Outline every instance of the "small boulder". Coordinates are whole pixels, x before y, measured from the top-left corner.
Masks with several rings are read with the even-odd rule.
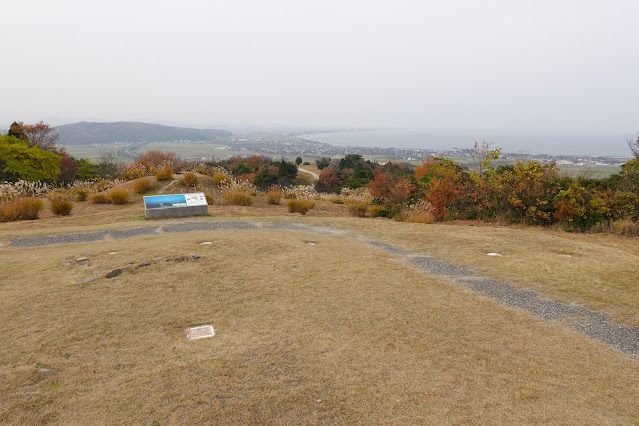
[[[105,277],[106,278],[108,279],[113,278],[121,274],[123,270],[119,269],[114,269],[106,274]]]

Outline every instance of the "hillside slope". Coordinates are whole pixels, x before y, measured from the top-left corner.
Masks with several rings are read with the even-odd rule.
[[[55,127],[60,136],[59,145],[84,145],[102,143],[156,141],[174,141],[178,140],[207,141],[230,137],[232,133],[225,130],[215,129],[201,129],[185,128],[138,122],[81,122]]]

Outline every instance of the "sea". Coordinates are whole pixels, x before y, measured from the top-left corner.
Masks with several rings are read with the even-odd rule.
[[[472,148],[475,141],[491,143],[493,147],[501,147],[503,152],[526,154],[573,155],[596,156],[631,157],[626,141],[633,134],[615,133],[591,133],[511,132],[489,131],[436,131],[417,129],[375,129],[373,130],[355,130],[308,133],[300,136],[307,139],[339,146],[424,149],[435,150],[450,150],[456,148]]]

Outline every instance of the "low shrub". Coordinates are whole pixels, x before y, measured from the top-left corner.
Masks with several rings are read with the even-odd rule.
[[[219,172],[217,172],[213,174],[212,179],[215,184],[219,186],[223,186],[228,185],[232,182],[231,177],[226,174]]]
[[[183,179],[184,184],[188,186],[193,187],[197,186],[199,183],[199,178],[193,173],[188,173],[184,174]]]
[[[112,182],[108,180],[104,180],[97,182],[93,187],[93,189],[97,192],[102,192],[112,187]]]
[[[280,200],[283,192],[276,189],[271,189],[267,194],[267,202],[270,204],[280,204]]]
[[[356,200],[350,200],[346,203],[349,212],[352,216],[361,217],[365,217],[367,214],[369,206],[368,202],[364,201]]]
[[[71,195],[74,200],[77,201],[86,201],[88,197],[89,193],[89,190],[84,188],[76,188],[71,191]]]
[[[626,220],[620,220],[612,222],[612,228],[615,233],[620,235],[627,236],[639,236],[639,224],[630,220],[624,219]]]
[[[294,192],[290,192],[288,191],[284,193],[284,198],[287,199],[292,200],[297,199],[297,194]]]
[[[171,167],[166,166],[160,169],[156,172],[155,177],[158,181],[164,181],[171,180],[173,176],[173,171]]]
[[[340,198],[335,197],[330,199],[330,202],[336,204],[345,204],[344,200]]]
[[[108,196],[104,193],[98,193],[91,195],[89,198],[90,202],[94,204],[107,204],[111,202]]]
[[[151,178],[146,177],[140,179],[135,182],[133,188],[134,192],[138,194],[142,194],[146,192],[150,189],[152,183]]]
[[[38,218],[39,214],[43,207],[43,203],[42,200],[35,198],[17,198],[7,203],[0,204],[0,221],[5,222],[23,220],[33,220]]]
[[[72,212],[73,205],[70,201],[60,198],[56,198],[51,201],[51,211],[56,215],[63,216],[67,216]]]
[[[207,202],[208,205],[212,205],[215,203],[215,199],[214,199],[213,195],[208,192],[204,192]]]
[[[424,212],[422,213],[418,213],[410,214],[405,217],[405,221],[407,222],[414,223],[421,223],[430,224],[434,223],[436,219],[434,214],[429,212]]]
[[[378,205],[374,205],[369,208],[369,212],[372,218],[380,217],[390,217],[390,213],[386,207]]]
[[[145,170],[142,168],[128,168],[124,170],[120,173],[121,180],[122,179],[126,181],[140,178],[145,176],[146,174]]]
[[[117,189],[111,191],[108,196],[111,203],[119,205],[127,204],[129,200],[130,195],[128,191],[123,189]]]
[[[287,205],[289,213],[294,213],[298,212],[304,215],[311,209],[315,208],[315,202],[311,200],[303,199],[295,199],[288,201]]]
[[[223,193],[225,204],[229,205],[244,206],[250,206],[254,203],[251,195],[245,192],[236,190],[230,190]]]

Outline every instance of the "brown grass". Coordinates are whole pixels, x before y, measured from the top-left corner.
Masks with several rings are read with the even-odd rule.
[[[275,204],[280,204],[280,200],[283,192],[277,189],[273,188],[267,194],[267,202],[270,204],[277,205]]]
[[[420,213],[414,213],[406,215],[404,221],[411,223],[418,223],[431,224],[435,223],[436,219],[434,214],[429,212],[422,212]]]
[[[89,190],[84,188],[76,188],[72,190],[71,191],[71,197],[76,201],[86,201],[88,197],[89,194]]]
[[[97,192],[100,192],[105,191],[113,186],[112,182],[108,180],[101,180],[93,185],[93,189]]]
[[[216,185],[220,186],[227,185],[231,183],[231,178],[226,174],[219,172],[213,174],[212,179],[215,184]]]
[[[615,233],[620,235],[627,236],[632,236],[634,237],[639,236],[639,223],[628,220],[620,220],[612,223],[612,228]]]
[[[151,178],[147,177],[144,177],[139,179],[135,181],[133,188],[134,192],[137,194],[141,194],[145,193],[151,188],[152,182]]]
[[[315,203],[313,200],[301,199],[290,199],[287,204],[288,211],[291,213],[300,213],[305,216],[307,212],[315,207]]]
[[[367,214],[369,206],[369,203],[365,201],[354,200],[350,200],[346,202],[349,213],[353,216],[360,217],[365,217]]]
[[[445,223],[425,226],[385,221],[376,222],[374,232],[368,224],[348,221],[348,226],[409,250],[427,253],[475,270],[481,275],[490,276],[510,282],[517,286],[532,288],[546,296],[567,303],[574,302],[606,312],[616,320],[639,325],[639,286],[635,285],[637,266],[639,262],[639,239],[622,238],[614,235],[568,233],[563,231],[543,228],[479,226],[480,222],[460,223]],[[490,252],[499,252],[503,257],[485,256]]]
[[[64,199],[56,198],[51,200],[50,206],[51,210],[55,215],[62,216],[68,216],[71,212],[73,208],[73,204],[69,201]]]
[[[4,250],[0,281],[0,309],[3,319],[3,343],[0,347],[0,419],[11,424],[92,424],[104,422],[119,424],[173,424],[250,423],[473,424],[495,423],[504,424],[632,424],[639,415],[638,361],[556,323],[548,323],[407,267],[391,255],[343,238],[313,236],[314,246],[307,244],[308,234],[266,231],[219,231],[50,247]],[[214,338],[188,342],[183,329],[212,322],[217,332]],[[376,223],[401,236],[413,232],[425,239],[424,226],[382,221]],[[113,280],[102,278],[107,271],[129,265],[134,267]],[[181,253],[202,255],[199,261],[165,262]],[[74,258],[88,254],[89,266],[80,265]],[[75,279],[96,276],[97,280],[77,285]],[[199,246],[203,238],[215,239],[215,245]],[[342,224],[364,225],[364,221],[344,219]],[[39,373],[38,367],[54,368],[56,373]],[[149,267],[135,268],[141,260],[151,261]]]
[[[183,181],[186,186],[194,187],[198,185],[199,183],[199,178],[193,173],[187,173],[183,175]]]
[[[35,198],[19,198],[8,202],[0,204],[0,222],[9,222],[23,220],[32,220],[37,219],[43,207],[43,203],[42,200]]]
[[[130,194],[128,190],[124,189],[114,189],[109,192],[108,196],[111,203],[116,205],[120,205],[127,204],[129,200]]]
[[[171,167],[167,166],[168,167],[164,167],[158,171],[155,175],[155,178],[159,181],[164,181],[171,180],[173,177],[173,170]]]
[[[92,194],[89,198],[90,202],[94,204],[107,204],[111,202],[110,199],[107,194],[103,193],[95,193],[97,194]]]
[[[223,193],[224,198],[226,205],[243,206],[250,206],[254,203],[251,195],[245,192],[237,190],[228,190]]]

